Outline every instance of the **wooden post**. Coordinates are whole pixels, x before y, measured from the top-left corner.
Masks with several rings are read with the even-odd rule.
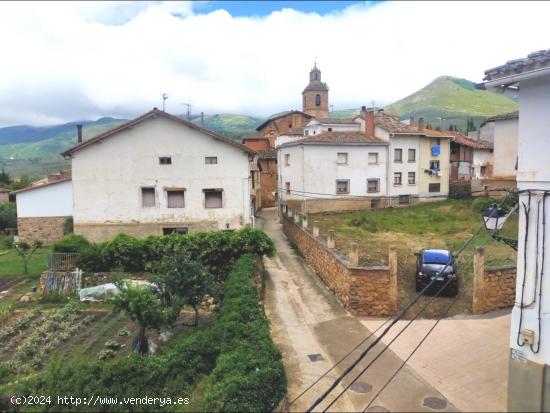
[[[397,311],[397,297],[398,293],[397,284],[397,276],[398,268],[397,253],[397,249],[393,246],[389,247],[388,255],[389,277],[389,291],[391,311],[393,312]]]
[[[483,313],[483,300],[484,278],[485,272],[484,247],[476,247],[473,263],[474,267],[473,282],[473,297],[472,312],[475,314],[479,314]]]
[[[334,231],[335,230],[330,230],[328,231],[327,246],[330,250],[331,249],[335,248]]]
[[[314,221],[313,230],[313,236],[315,237],[319,237],[319,232],[318,221]]]
[[[359,263],[359,251],[358,244],[355,240],[350,243],[350,248],[348,254],[348,258],[349,266],[354,267],[358,267]]]

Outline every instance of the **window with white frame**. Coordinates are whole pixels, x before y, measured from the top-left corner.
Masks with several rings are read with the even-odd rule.
[[[159,157],[159,164],[162,165],[171,165],[172,161],[171,157]]]
[[[416,160],[416,149],[408,149],[408,162],[415,162]]]
[[[374,165],[378,164],[378,153],[376,152],[372,153],[369,153],[368,156],[368,164]]]
[[[393,184],[396,186],[398,186],[402,184],[402,173],[400,172],[395,172],[394,175],[394,180]]]
[[[394,149],[394,162],[402,162],[402,149]]]
[[[348,194],[349,192],[349,180],[337,180],[336,183],[336,193],[339,194]]]
[[[416,175],[415,177],[415,172],[408,172],[408,184],[411,185],[415,185],[416,183],[416,179],[415,181]]]
[[[380,188],[380,180],[378,179],[368,179],[367,182],[367,192],[370,193],[375,193],[379,192]]]
[[[285,166],[290,166],[290,154],[285,154],[284,157],[285,162]]]
[[[218,162],[218,158],[215,156],[208,156],[206,157],[205,158],[205,164],[217,164]]]
[[[286,194],[290,194],[291,192],[290,186],[290,182],[285,182],[285,190]]]
[[[340,164],[347,164],[348,162],[348,153],[337,153],[337,163]]]

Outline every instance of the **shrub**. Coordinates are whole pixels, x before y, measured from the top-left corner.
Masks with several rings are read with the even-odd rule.
[[[66,235],[72,234],[74,231],[74,224],[73,217],[69,217],[64,221],[63,228],[63,234]]]
[[[57,253],[81,253],[82,251],[90,246],[90,242],[87,239],[80,235],[71,234],[54,243],[53,246],[53,251]]]
[[[105,257],[104,248],[103,244],[90,244],[87,248],[83,249],[78,257],[77,262],[78,267],[87,272],[98,272],[109,271],[110,268]]]
[[[367,230],[371,232],[376,232],[380,229],[379,228],[378,224],[367,214],[361,214],[361,215],[354,217],[349,220],[349,224],[355,227],[358,227]]]
[[[16,207],[15,203],[11,202],[0,203],[0,231],[5,231],[6,228],[17,228],[17,216]]]
[[[449,199],[454,199],[458,200],[463,199],[469,199],[472,197],[471,192],[471,184],[468,180],[468,182],[463,182],[451,183],[449,186]]]
[[[67,303],[70,299],[70,297],[58,291],[49,291],[42,293],[39,298],[38,301],[43,304],[48,303],[58,304]]]
[[[144,269],[143,242],[133,237],[123,234],[119,234],[112,240],[106,243],[104,247],[104,258],[108,267],[112,270],[121,270],[127,272],[136,272],[143,271]]]

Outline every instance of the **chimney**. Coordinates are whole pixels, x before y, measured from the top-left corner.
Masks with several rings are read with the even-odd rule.
[[[77,142],[78,144],[82,143],[82,126],[83,125],[80,124],[76,125],[77,129]]]
[[[363,117],[365,121],[365,133],[369,136],[374,136],[375,126],[374,108],[369,108],[368,111],[364,105],[361,109]]]
[[[424,119],[425,118],[421,117],[418,120],[418,128],[419,130],[423,130],[424,128]]]

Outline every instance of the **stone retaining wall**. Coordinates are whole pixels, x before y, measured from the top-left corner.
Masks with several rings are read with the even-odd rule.
[[[473,303],[472,308],[474,314],[482,314],[490,311],[513,306],[515,302],[516,274],[516,265],[493,267],[485,267],[484,252],[483,248],[478,248],[474,257]]]
[[[17,219],[18,233],[20,240],[30,243],[34,241],[41,241],[46,244],[50,244],[64,237],[63,228],[65,222],[68,217],[62,216],[64,217],[33,217],[19,218]]]
[[[283,231],[291,243],[295,245],[304,256],[307,262],[317,273],[324,282],[335,294],[344,307],[353,314],[359,316],[380,316],[391,315],[396,312],[397,292],[397,261],[395,252],[391,250],[389,260],[390,266],[371,266],[367,267],[350,264],[350,259],[357,261],[358,256],[357,249],[350,254],[357,254],[348,258],[341,255],[323,240],[309,231],[296,223],[292,211],[288,214],[282,214]]]

